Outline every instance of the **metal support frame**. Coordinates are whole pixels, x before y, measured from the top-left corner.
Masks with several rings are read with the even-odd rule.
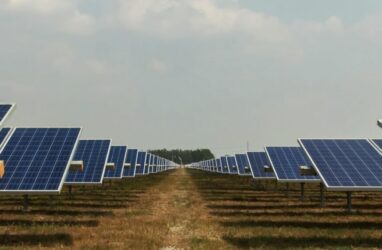
[[[286,183],[286,195],[289,199],[290,195],[290,190],[289,183]]]
[[[324,187],[323,183],[320,183],[320,207],[325,207],[325,203],[324,192]]]
[[[27,194],[26,194],[24,195],[23,196],[23,207],[22,211],[24,212],[28,212],[29,210],[29,198]]]
[[[301,193],[300,200],[303,201],[304,201],[304,195],[305,197],[304,192],[305,191],[304,188],[305,183],[300,183],[301,189]]]
[[[352,192],[346,192],[347,194],[347,211],[350,212],[352,211]]]

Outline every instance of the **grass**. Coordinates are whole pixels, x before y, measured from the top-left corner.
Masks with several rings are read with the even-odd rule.
[[[326,193],[326,207],[319,208],[319,189],[317,184],[306,184],[306,198],[304,202],[299,201],[299,185],[291,185],[290,198],[286,196],[283,185],[270,182],[254,182],[251,178],[202,172],[197,170],[180,169],[174,171],[115,182],[96,187],[74,187],[72,199],[65,188],[62,194],[51,199],[47,196],[30,196],[31,211],[27,213],[21,212],[22,196],[0,196],[0,249],[19,248],[51,249],[66,248],[89,249],[248,249],[256,248],[265,249],[297,249],[301,248],[314,249],[371,249],[382,248],[382,196],[378,193],[353,193],[353,213],[346,213],[346,194],[331,192]]]

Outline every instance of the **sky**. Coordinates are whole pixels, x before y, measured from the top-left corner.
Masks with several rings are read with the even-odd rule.
[[[382,138],[382,130],[376,126],[376,120],[382,117],[382,0],[324,0],[320,1],[288,0],[59,0],[0,0],[0,102],[17,102],[17,108],[5,125],[16,126],[83,126],[82,138],[112,138],[114,144],[146,149],[167,148],[209,148],[217,155],[245,152],[248,144],[250,150],[262,150],[263,146],[297,145],[297,138]]]

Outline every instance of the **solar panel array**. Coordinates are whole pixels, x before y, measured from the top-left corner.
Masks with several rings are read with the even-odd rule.
[[[236,157],[236,161],[238,166],[238,171],[239,175],[251,175],[250,165],[248,159],[247,155],[245,154],[236,154],[235,157]]]
[[[0,180],[0,191],[27,193],[38,193],[43,192],[58,193],[61,189],[76,147],[81,132],[81,128],[16,128],[1,151],[0,160],[4,161],[5,169],[5,174]]]
[[[104,179],[121,179],[123,174],[123,171],[126,159],[127,151],[127,146],[112,146],[110,149],[110,153],[108,159],[108,163],[112,163],[114,164],[114,168],[107,168],[104,175]]]
[[[136,149],[128,149],[126,163],[126,165],[123,171],[123,177],[134,177],[136,173],[136,165],[138,158],[138,150]]]
[[[300,139],[299,142],[311,160],[313,165],[326,186],[330,190],[371,190],[382,189],[382,158],[381,153],[377,151],[375,147],[366,139]]]
[[[70,170],[66,179],[65,184],[102,184],[104,174],[108,157],[110,152],[111,140],[80,140],[73,158],[73,161],[83,161],[84,168],[82,171],[74,170]]]
[[[266,172],[264,168],[266,166],[270,166],[270,163],[267,157],[265,152],[248,152],[247,154],[248,160],[250,164],[250,167],[253,178],[258,179],[266,179],[275,178],[274,174],[272,173]]]
[[[265,150],[271,165],[278,181],[291,182],[306,182],[319,181],[319,178],[316,176],[311,176],[301,175],[300,167],[305,166],[309,167],[313,165],[312,164],[305,154],[301,147],[266,147]]]

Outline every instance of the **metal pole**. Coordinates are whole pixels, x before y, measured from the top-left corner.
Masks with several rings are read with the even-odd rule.
[[[306,183],[302,183],[300,184],[301,186],[301,195],[300,200],[303,201],[304,201],[304,184]]]
[[[324,187],[323,183],[320,183],[320,206],[323,207],[325,206],[324,193]]]
[[[23,196],[23,212],[28,212],[29,210],[29,202],[28,195],[26,194],[24,195]]]
[[[347,211],[350,212],[352,211],[352,192],[347,192]]]
[[[289,183],[286,183],[286,195],[289,199],[290,195],[290,192]]]

